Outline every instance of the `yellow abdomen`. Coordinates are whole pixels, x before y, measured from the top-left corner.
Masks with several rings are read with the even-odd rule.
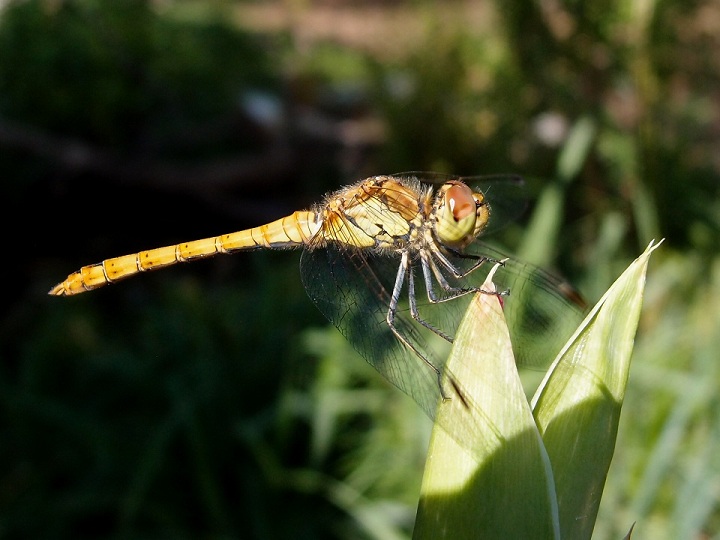
[[[95,289],[142,272],[161,268],[178,263],[236,251],[263,248],[277,249],[298,247],[306,244],[315,234],[320,226],[315,212],[307,211],[297,211],[291,215],[265,225],[229,234],[149,250],[105,260],[102,262],[86,266],[68,276],[66,280],[58,284],[50,290],[48,294],[60,296],[72,295]]]

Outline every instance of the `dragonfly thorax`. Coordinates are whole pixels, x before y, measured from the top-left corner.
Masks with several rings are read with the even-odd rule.
[[[490,214],[490,208],[481,192],[474,192],[465,184],[459,181],[448,181],[436,193],[433,210],[433,232],[439,242],[449,247],[461,249],[473,241],[487,225]]]

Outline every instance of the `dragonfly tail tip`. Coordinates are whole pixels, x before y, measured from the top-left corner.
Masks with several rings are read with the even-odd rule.
[[[62,283],[60,283],[51,288],[48,292],[48,295],[57,296],[66,296],[67,294],[65,288]]]

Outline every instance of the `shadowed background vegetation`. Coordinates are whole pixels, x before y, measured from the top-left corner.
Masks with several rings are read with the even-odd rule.
[[[636,521],[633,538],[715,538],[720,532],[720,112],[720,3],[708,1],[522,2],[300,2],[29,0],[0,2],[0,176],[5,212],[5,286],[0,323],[0,538],[408,538],[412,529],[430,424],[415,404],[380,378],[323,319],[301,289],[297,252],[239,254],[150,274],[78,298],[52,299],[45,292],[71,271],[104,258],[259,225],[320,200],[325,192],[373,174],[425,169],[462,174],[522,173],[538,199],[526,218],[505,229],[497,241],[511,254],[564,274],[593,303],[651,239],[667,238],[653,258],[615,457],[603,496],[595,537],[620,539]]]

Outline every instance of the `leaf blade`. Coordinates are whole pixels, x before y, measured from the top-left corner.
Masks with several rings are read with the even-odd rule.
[[[651,243],[643,254],[631,264],[591,311],[551,367],[532,400],[533,413],[552,463],[556,484],[562,536],[568,538],[591,538],[605,481],[614,450],[620,413],[628,377],[632,350],[641,308],[647,267],[650,254],[660,245]]]
[[[517,372],[507,327],[498,297],[480,293],[472,302],[460,327],[447,365],[470,406],[466,407],[459,398],[441,402],[438,408],[438,420],[434,429],[424,476],[414,538],[557,538],[559,530],[552,472]],[[472,412],[476,415],[475,446],[471,449],[461,447],[440,427]],[[492,283],[487,281],[484,287],[491,290]]]

